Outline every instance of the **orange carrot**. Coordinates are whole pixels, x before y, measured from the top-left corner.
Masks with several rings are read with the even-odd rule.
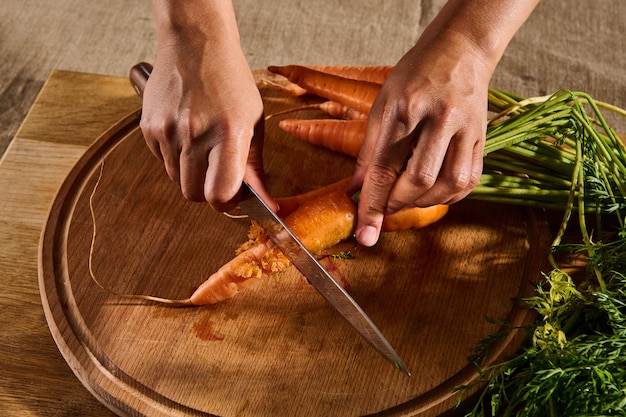
[[[384,218],[382,231],[387,232],[400,231],[423,228],[438,221],[446,215],[449,209],[448,205],[434,205],[436,206],[407,208],[401,210]],[[303,193],[286,197],[274,198],[280,207],[278,212],[281,217],[285,217],[307,202],[326,194],[345,190],[352,177],[347,177],[340,180],[322,187]]]
[[[363,141],[368,120],[313,119],[284,119],[279,122],[278,126],[285,131],[298,137],[310,143],[317,145],[355,157],[357,157]]]
[[[356,80],[325,73],[301,66],[295,65],[289,65],[287,66],[269,66],[269,71],[279,74],[308,91],[308,92],[330,100],[338,102],[367,115],[382,85],[371,82]]]
[[[239,254],[207,279],[192,295],[186,304],[193,305],[213,304],[232,297],[265,276],[280,272],[290,266],[290,262],[256,226],[251,229],[251,241],[243,246]],[[313,253],[319,253],[347,238],[352,234],[355,222],[356,212],[356,205],[344,191],[336,191],[315,198],[303,204],[295,211],[285,218],[285,222],[306,247]]]
[[[286,197],[274,198],[279,207],[277,214],[283,218],[289,215],[305,203],[323,195],[332,193],[336,191],[344,191],[352,177],[347,177],[332,183],[312,190],[304,193]]]
[[[382,65],[372,66],[359,66],[337,65],[306,65],[306,67],[313,69],[317,71],[363,81],[373,82],[379,84],[383,84],[386,80],[393,67],[393,66]]]
[[[447,214],[449,207],[446,205],[436,205],[428,207],[421,207],[405,208],[391,215],[386,216],[383,221],[382,232],[400,231],[404,230],[417,229],[425,227],[436,222],[442,218]]]

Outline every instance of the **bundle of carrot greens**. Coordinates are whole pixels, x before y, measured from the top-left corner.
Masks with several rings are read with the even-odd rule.
[[[548,255],[553,269],[537,284],[533,295],[523,300],[527,307],[538,313],[538,320],[526,328],[530,340],[517,354],[496,365],[480,370],[484,387],[477,403],[467,416],[565,416],[626,415],[626,233],[624,213],[626,206],[626,147],[601,114],[600,107],[626,118],[624,110],[594,100],[585,93],[560,91],[549,97],[526,100],[492,89],[488,102],[496,113],[488,125],[483,177],[472,198],[531,206],[562,211],[563,218]],[[583,256],[586,264],[583,278],[576,283],[554,258],[559,251]],[[497,335],[492,335],[478,346],[473,360],[480,369],[480,361]],[[573,225],[579,233],[579,241],[563,242],[563,236],[573,217],[578,221]],[[471,387],[458,387],[462,392]]]
[[[498,364],[485,368],[480,364],[492,342],[514,330],[503,322],[503,333],[489,336],[477,346],[473,360],[482,378],[473,386],[458,387],[459,392],[466,393],[480,386],[479,399],[467,416],[569,416],[626,415],[626,218],[626,148],[601,111],[608,111],[615,117],[626,120],[626,111],[605,103],[597,102],[585,93],[562,90],[550,96],[526,99],[493,88],[489,93],[489,104],[493,117],[488,121],[482,179],[469,198],[555,210],[562,218],[547,257],[552,269],[539,278],[533,294],[523,300],[527,308],[537,312],[537,320],[526,328],[529,340],[515,355]],[[391,68],[374,67],[381,79],[367,77],[368,67],[352,68],[342,76],[342,68],[287,66],[269,68],[308,92],[367,114],[380,87]],[[582,276],[574,280],[560,260],[564,252],[583,259]],[[337,137],[314,141],[340,151],[346,148]],[[341,129],[364,129],[360,123],[344,123]],[[573,230],[577,237],[564,239],[566,230]],[[325,130],[335,135],[339,130],[334,128]]]

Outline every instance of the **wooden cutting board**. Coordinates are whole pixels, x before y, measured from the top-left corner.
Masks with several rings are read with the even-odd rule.
[[[234,298],[212,307],[177,308],[122,298],[109,291],[182,299],[232,256],[237,246],[245,241],[249,220],[229,218],[210,209],[207,205],[187,202],[166,176],[161,163],[148,152],[138,127],[139,111],[135,111],[104,132],[72,169],[54,200],[41,236],[39,266],[42,300],[48,324],[61,353],[81,382],[92,394],[120,416],[325,416],[404,415],[437,416],[451,409],[457,397],[452,388],[475,381],[477,374],[467,358],[480,339],[501,330],[485,317],[504,318],[516,326],[528,322],[529,312],[516,308],[511,298],[526,294],[529,282],[538,279],[544,267],[551,236],[546,222],[528,209],[467,200],[454,206],[443,220],[423,230],[387,233],[374,248],[361,248],[348,241],[336,250],[350,250],[355,259],[324,259],[323,264],[337,277],[390,341],[414,376],[406,377],[374,352],[294,269],[269,277]],[[289,195],[313,189],[351,174],[354,160],[302,142],[278,130],[276,117],[267,120],[265,154],[268,190],[275,196]],[[269,88],[262,88],[268,115],[306,102]],[[494,346],[486,360],[487,365],[518,348],[524,335],[514,333]],[[92,200],[97,231],[93,251],[93,272],[107,291],[100,288],[90,276],[88,263],[93,232],[89,201],[99,175],[103,174]],[[291,114],[283,117],[317,117],[310,111]]]

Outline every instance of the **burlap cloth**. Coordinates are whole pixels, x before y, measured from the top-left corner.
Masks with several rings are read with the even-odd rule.
[[[59,69],[125,76],[132,65],[138,61],[154,59],[156,44],[153,17],[149,1],[121,0],[82,1],[78,0],[59,0],[52,2],[41,0],[3,0],[0,9],[0,125],[0,155],[4,151],[50,72]],[[409,1],[405,0],[310,0],[284,1],[234,0],[244,50],[252,68],[262,68],[271,64],[303,63],[318,64],[394,64],[414,42],[443,5],[444,0]],[[542,95],[564,88],[587,91],[596,99],[626,107],[626,0],[544,0],[512,41],[494,75],[491,86],[527,96]]]

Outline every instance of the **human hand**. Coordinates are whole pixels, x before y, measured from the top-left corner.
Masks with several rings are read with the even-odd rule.
[[[477,184],[481,175],[487,113],[487,93],[491,70],[476,52],[454,36],[428,43],[419,43],[400,60],[383,86],[371,110],[366,134],[351,185],[352,190],[361,189],[357,230],[357,238],[362,245],[371,246],[377,241],[384,216],[408,206],[429,206],[437,204],[452,204],[467,196]]]
[[[361,245],[372,246],[378,239],[384,215],[392,213],[404,207],[454,203],[467,196],[480,180],[486,128],[488,88],[490,78],[508,43],[536,6],[539,0],[493,2],[484,0],[448,0],[433,22],[428,26],[414,47],[402,57],[383,86],[370,112],[367,130],[350,187],[353,192],[361,188],[356,236]]]
[[[159,47],[154,67],[143,93],[143,111],[140,125],[148,147],[163,162],[168,176],[179,185],[184,196],[191,201],[207,201],[215,210],[226,211],[232,209],[237,202],[241,185],[244,179],[272,204],[263,184],[262,152],[263,132],[263,103],[251,71],[240,48],[236,29],[213,33],[214,27],[207,22],[200,22],[201,27],[195,26],[193,18],[206,10],[188,10],[179,8],[168,12],[170,16],[165,22],[179,17],[184,24],[176,25],[176,31],[159,30]],[[188,12],[185,17],[174,14]]]

